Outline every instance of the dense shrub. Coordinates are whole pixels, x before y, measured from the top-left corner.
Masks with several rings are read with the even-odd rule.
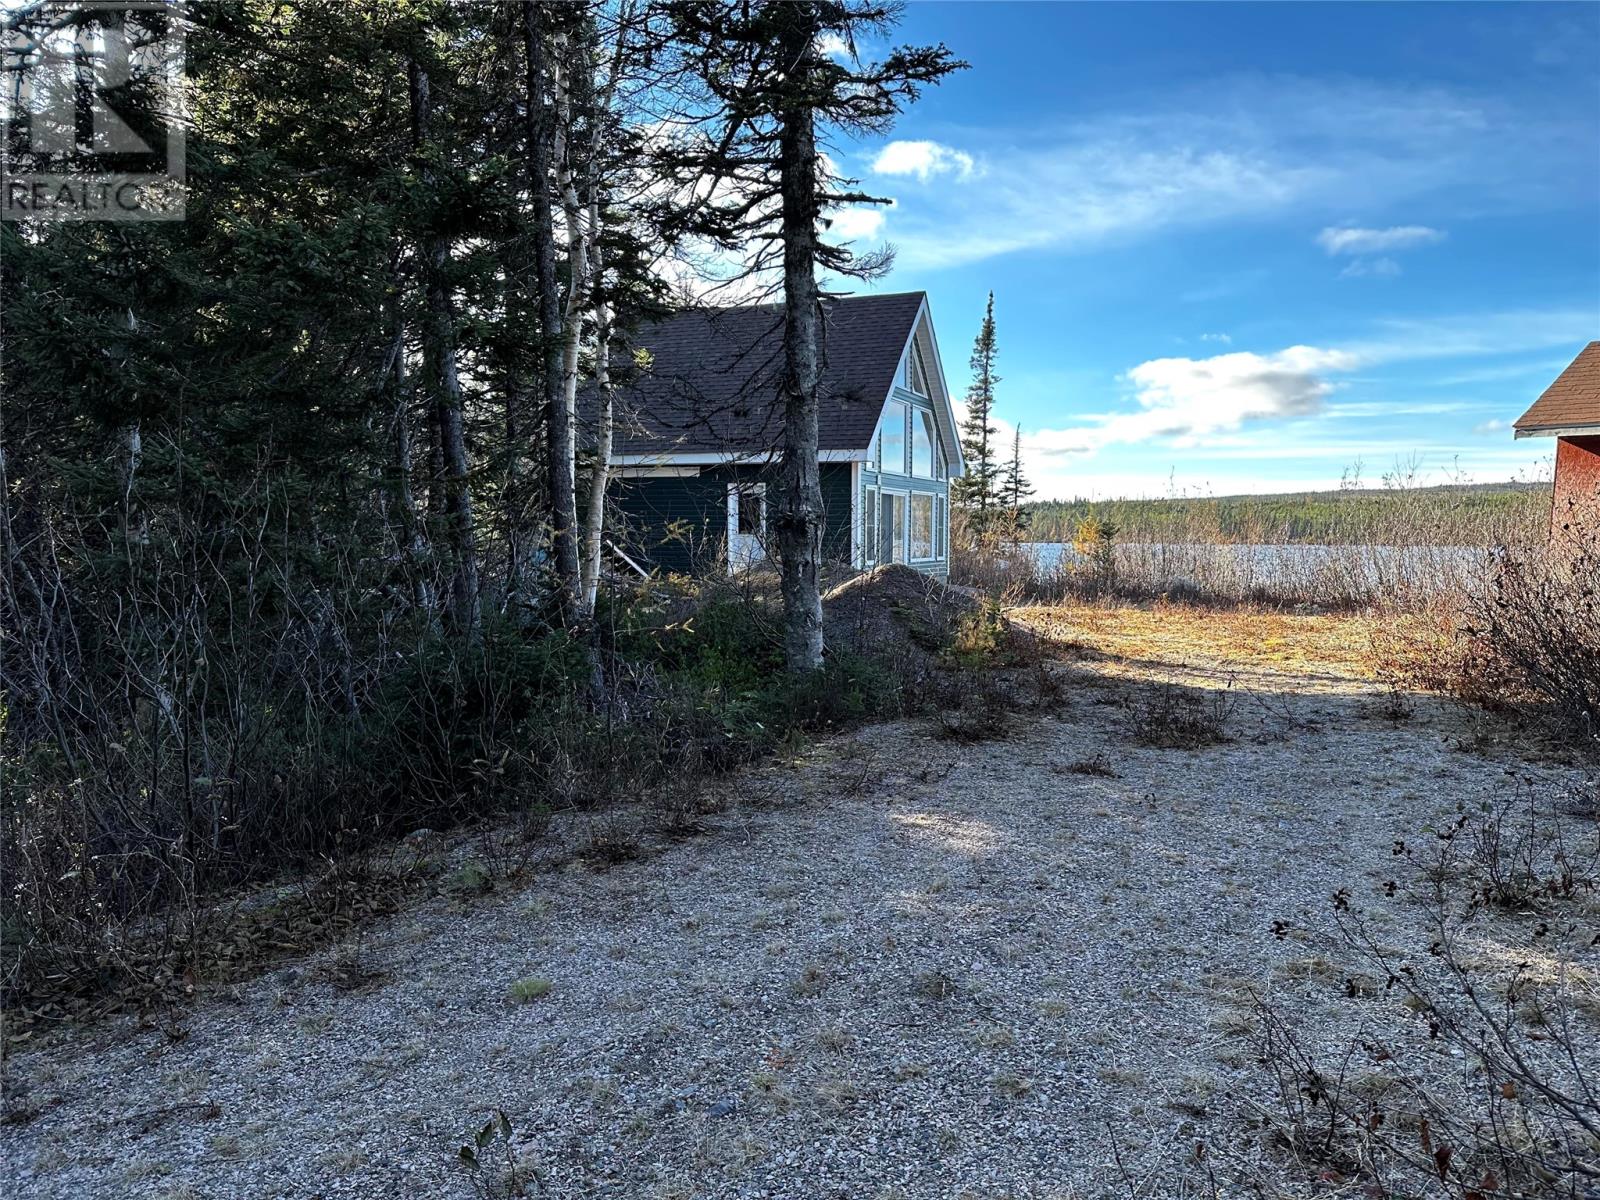
[[[276,655],[214,635],[188,666],[200,684],[163,704],[135,703],[120,709],[108,699],[128,678],[110,670],[81,673],[53,728],[35,713],[0,746],[5,892],[0,904],[7,992],[16,998],[149,990],[155,980],[202,974],[237,885],[353,855],[421,827],[440,829],[487,814],[515,813],[536,831],[549,813],[652,798],[672,821],[689,811],[699,778],[749,761],[802,734],[844,727],[902,708],[905,682],[894,661],[839,650],[818,673],[795,679],[784,673],[778,613],[770,598],[736,592],[722,584],[684,585],[610,597],[593,643],[544,626],[488,618],[477,641],[423,628],[359,650],[345,642],[340,686],[325,686],[329,665],[317,655]]]
[[[1534,550],[1501,550],[1492,571],[1483,585],[1457,597],[1440,597],[1407,611],[1388,611],[1372,634],[1373,662],[1379,678],[1397,688],[1431,691],[1489,711],[1523,704],[1548,713],[1577,733],[1579,742],[1600,750],[1600,554],[1570,532]]]

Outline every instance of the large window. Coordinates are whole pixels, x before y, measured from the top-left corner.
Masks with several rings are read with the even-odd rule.
[[[944,496],[936,497],[935,510],[934,541],[934,558],[941,560],[946,559],[947,521],[947,501]]]
[[[924,493],[916,493],[910,497],[910,556],[912,560],[928,560],[934,557],[933,539],[934,519],[934,496]]]
[[[906,474],[906,434],[908,405],[897,401],[889,401],[884,408],[880,436],[881,461],[880,470],[901,475]]]
[[[912,412],[912,475],[921,478],[935,478],[935,458],[934,449],[936,442],[932,414],[926,410],[917,409]]]

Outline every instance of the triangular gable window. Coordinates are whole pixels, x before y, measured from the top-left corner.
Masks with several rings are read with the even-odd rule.
[[[919,396],[929,396],[930,394],[926,369],[920,349],[914,337],[907,356],[906,387]]]

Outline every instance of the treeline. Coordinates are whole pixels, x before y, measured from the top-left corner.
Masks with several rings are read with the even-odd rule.
[[[1538,521],[1548,513],[1549,493],[1544,485],[1496,484],[1403,488],[1356,489],[1288,494],[1105,500],[1039,501],[1022,507],[1029,541],[1071,543],[1089,517],[1115,528],[1117,540],[1160,543],[1203,542],[1270,544],[1365,544],[1377,541],[1473,546],[1492,545]]]
[[[632,361],[632,330],[691,295],[726,303],[761,295],[784,300],[784,409],[791,442],[776,506],[787,620],[757,622],[780,650],[742,660],[814,669],[823,661],[817,579],[822,508],[815,456],[820,281],[875,276],[887,260],[827,239],[829,210],[876,199],[830,173],[829,137],[885,131],[902,106],[957,65],[942,47],[894,49],[875,62],[856,53],[889,37],[896,6],[885,2],[314,0],[217,0],[108,14],[100,6],[24,5],[6,17],[10,34],[40,62],[125,38],[132,50],[187,23],[187,217],[159,223],[6,221],[0,228],[4,387],[0,432],[0,810],[7,886],[0,915],[8,969],[59,979],[93,977],[107,959],[95,937],[107,921],[411,825],[450,822],[510,795],[526,803],[570,803],[595,764],[640,760],[650,771],[726,736],[700,727],[721,677],[667,681],[689,652],[638,633],[650,620],[604,586],[611,390]],[[125,117],[158,135],[174,100],[154,85],[120,95]],[[13,121],[3,146],[10,171],[49,169],[48,142]],[[65,946],[78,957],[43,965],[37,953]]]

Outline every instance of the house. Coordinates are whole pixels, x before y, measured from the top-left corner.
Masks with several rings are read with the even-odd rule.
[[[768,491],[775,490],[782,432],[783,310],[778,304],[683,311],[642,329],[635,338],[639,364],[633,379],[616,387],[617,424],[613,447],[614,495],[627,552],[665,571],[739,570],[768,557]],[[825,509],[824,558],[862,568],[895,561],[941,577],[949,573],[949,481],[965,468],[925,292],[831,298],[824,301],[825,363],[819,390],[819,464]]]
[[[1513,426],[1516,438],[1548,436],[1557,438],[1551,533],[1570,527],[1600,533],[1600,341],[1591,341]]]

